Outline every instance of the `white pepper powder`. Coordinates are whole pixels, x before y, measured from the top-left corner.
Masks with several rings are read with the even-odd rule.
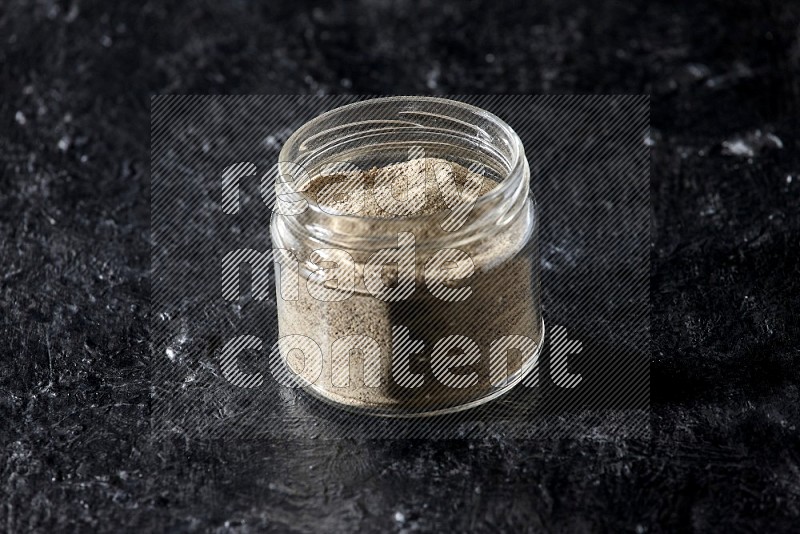
[[[368,292],[363,279],[364,263],[356,259],[355,292],[343,301],[323,301],[312,297],[306,285],[316,283],[306,279],[300,284],[299,299],[292,301],[278,300],[280,337],[298,334],[313,339],[322,352],[322,370],[304,364],[304,358],[296,350],[283,355],[290,367],[310,381],[313,392],[336,403],[387,412],[414,412],[438,410],[478,400],[492,393],[496,385],[489,356],[493,342],[505,336],[526,336],[534,344],[541,343],[542,325],[538,303],[538,282],[527,245],[530,241],[530,224],[521,215],[495,235],[488,236],[464,249],[475,265],[472,276],[447,284],[453,288],[469,286],[473,292],[465,301],[447,302],[433,296],[425,285],[425,255],[416,254],[415,291],[405,300],[389,302],[377,298]],[[439,188],[448,178],[461,190],[469,182],[481,180],[478,195],[482,196],[496,187],[498,182],[471,173],[462,166],[437,158],[421,158],[369,170],[315,175],[305,192],[306,198],[322,207],[378,219],[392,219],[398,217],[384,208],[391,200],[387,195],[402,199],[403,193],[418,197],[415,215],[433,214],[450,209]],[[442,383],[431,368],[432,351],[439,340],[454,335],[469,337],[481,350],[477,361],[453,351],[450,367],[474,378],[467,387],[453,388]],[[365,376],[365,369],[375,369],[373,361],[357,349],[349,353],[349,377],[335,374],[331,348],[334,341],[349,336],[368,336],[380,347],[378,385]],[[425,347],[409,356],[409,371],[425,380],[420,387],[406,388],[393,377],[392,328],[403,327],[410,338],[422,343]],[[530,357],[530,352],[509,350],[506,375],[513,376],[522,370]],[[441,229],[423,224],[410,229],[418,243]],[[394,281],[390,270],[384,272],[384,282],[390,284]]]

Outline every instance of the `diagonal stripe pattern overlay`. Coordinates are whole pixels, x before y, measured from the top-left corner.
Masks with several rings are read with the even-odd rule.
[[[297,386],[276,348],[278,340],[276,287],[270,235],[271,211],[268,204],[280,148],[293,131],[323,112],[375,96],[157,96],[151,100],[152,424],[154,439],[177,431],[187,436],[239,439],[314,437],[323,438],[474,438],[500,434],[527,439],[577,438],[600,434],[615,438],[643,437],[649,433],[649,282],[650,264],[649,97],[641,95],[498,95],[446,97],[475,105],[504,119],[521,138],[531,170],[531,189],[539,215],[539,249],[531,259],[539,268],[546,336],[538,353],[536,364],[523,381],[507,394],[470,410],[422,418],[388,418],[332,406]],[[227,253],[246,249],[251,263],[263,262],[271,268],[239,273],[252,278],[241,295],[221,281]],[[447,351],[461,341],[452,335],[437,350]],[[503,368],[493,365],[491,375],[502,378]],[[349,378],[338,369],[335,380],[345,383]],[[468,374],[455,380],[460,387],[469,382]],[[482,317],[463,317],[465,326]],[[280,280],[298,273],[280,272]]]

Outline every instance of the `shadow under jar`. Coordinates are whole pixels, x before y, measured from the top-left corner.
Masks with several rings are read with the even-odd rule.
[[[457,101],[425,97],[390,97],[363,101],[329,111],[306,123],[289,138],[281,150],[276,192],[290,209],[277,209],[271,221],[271,239],[275,248],[280,356],[308,392],[342,407],[378,415],[407,417],[440,414],[473,407],[507,392],[536,366],[544,335],[538,275],[537,213],[529,191],[530,170],[519,138],[507,124],[491,113]],[[376,217],[334,210],[299,193],[286,196],[287,191],[306,191],[317,178],[337,173],[353,177],[422,157],[447,161],[491,181],[491,189],[459,207],[454,203],[443,210]],[[281,288],[292,273],[299,281],[297,294],[287,298]],[[465,194],[466,184],[452,184],[457,194]]]

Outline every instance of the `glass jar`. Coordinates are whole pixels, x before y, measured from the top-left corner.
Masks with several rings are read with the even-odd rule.
[[[529,191],[530,171],[519,137],[503,120],[479,108],[452,100],[424,97],[390,97],[362,101],[329,111],[303,125],[287,141],[281,150],[275,191],[285,207],[274,212],[270,226],[279,286],[289,285],[293,272],[299,282],[294,293],[278,288],[279,356],[309,393],[340,406],[379,415],[400,416],[434,415],[473,407],[505,393],[536,367],[545,331],[540,306],[537,239],[537,212]],[[445,159],[497,183],[495,187],[465,206],[429,213],[376,217],[343,212],[317,204],[301,193],[318,175],[378,168],[420,157]],[[461,194],[467,186],[453,186]]]

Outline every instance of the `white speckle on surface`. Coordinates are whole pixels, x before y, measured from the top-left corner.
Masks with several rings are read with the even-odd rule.
[[[67,136],[63,136],[58,142],[57,146],[60,151],[65,152],[68,150],[71,143],[71,139]]]
[[[711,74],[710,70],[706,65],[694,63],[686,65],[686,71],[693,79],[697,80],[701,80],[707,78]]]
[[[405,519],[405,515],[402,512],[398,511],[394,513],[394,520],[398,523],[404,523],[406,518]]]
[[[280,144],[278,141],[277,137],[273,135],[268,135],[265,140],[265,143],[268,148],[272,149],[276,149],[276,150],[280,148]]]
[[[434,89],[438,87],[438,81],[440,74],[440,70],[438,66],[434,66],[426,75],[426,84],[429,89]]]
[[[176,337],[175,342],[178,346],[179,347],[183,346],[189,340],[189,336],[187,334],[185,330],[184,330]]]
[[[732,69],[717,76],[709,77],[705,82],[706,87],[713,89],[719,89],[730,86],[740,80],[753,77],[755,74],[749,66],[741,62],[737,61],[732,67]]]
[[[775,135],[771,133],[767,133],[765,137],[775,148],[782,149],[784,145],[783,144],[782,140]]]
[[[27,121],[25,116],[23,112],[21,111],[17,111],[15,115],[15,121],[20,125],[25,125]]]
[[[752,147],[751,147],[741,139],[738,139],[733,141],[726,141],[722,143],[723,149],[723,153],[730,155],[739,156],[743,156],[752,157],[754,154]]]
[[[726,140],[721,143],[722,149],[722,154],[732,156],[751,158],[758,156],[761,152],[771,149],[782,149],[784,145],[781,139],[773,133],[763,133],[760,129],[755,131]]]
[[[787,175],[785,180],[787,184],[791,184],[793,180],[793,176],[791,175]]]
[[[196,374],[194,373],[190,373],[185,377],[182,385],[182,389],[185,389],[190,385],[197,380]]]
[[[176,357],[176,353],[175,350],[170,347],[168,347],[165,352],[167,357],[170,361],[174,361]]]
[[[76,20],[80,12],[80,10],[77,4],[73,4],[68,12],[65,17],[65,22],[70,23]]]
[[[700,216],[710,216],[714,215],[719,211],[722,206],[721,198],[718,193],[714,193],[708,200],[707,205],[700,211]]]

